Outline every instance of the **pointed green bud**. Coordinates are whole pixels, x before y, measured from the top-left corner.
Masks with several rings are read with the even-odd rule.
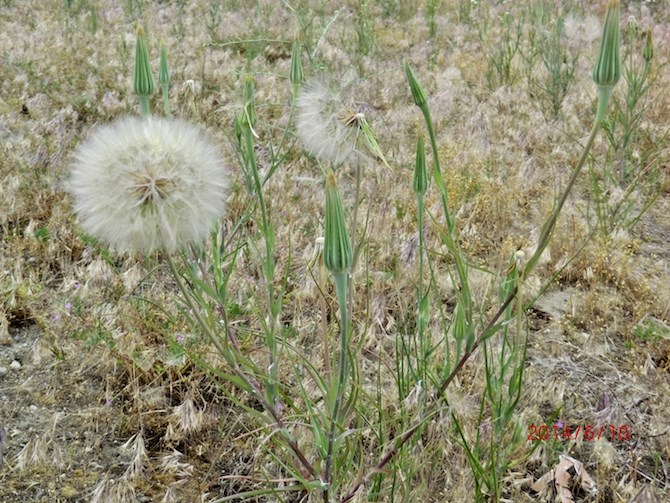
[[[427,191],[428,185],[426,167],[426,161],[423,135],[419,135],[417,143],[416,162],[413,183],[413,191],[417,194],[423,196]]]
[[[256,114],[254,96],[254,84],[252,75],[247,75],[245,81],[244,91],[245,113],[249,126],[253,129],[256,123],[257,118]]]
[[[301,85],[304,79],[303,70],[301,59],[301,53],[300,44],[297,39],[293,42],[291,59],[290,78],[291,83],[295,86]]]
[[[338,189],[335,175],[332,170],[328,170],[326,177],[326,196],[325,219],[325,236],[323,256],[325,265],[332,273],[339,273],[347,271],[351,267],[353,260],[353,252],[346,226],[343,207]]]
[[[245,123],[244,114],[236,113],[234,119],[234,125],[235,133],[238,145],[242,146],[243,128]]]
[[[167,58],[167,51],[164,45],[161,49],[159,68],[159,84],[161,88],[164,110],[166,115],[170,117],[171,113],[169,99],[170,78],[169,74]]]
[[[650,29],[645,32],[645,45],[643,49],[643,58],[645,62],[650,63],[654,56],[654,52],[652,38],[652,33]]]
[[[164,89],[169,87],[170,81],[167,58],[167,51],[165,47],[162,47],[161,49],[159,69],[159,85]]]
[[[593,79],[599,87],[613,87],[619,80],[621,73],[620,40],[621,36],[620,31],[620,4],[618,0],[610,0],[608,5],[601,43],[600,51],[598,59],[593,69]]]
[[[152,95],[154,91],[154,85],[147,46],[146,37],[143,29],[140,25],[137,30],[136,51],[134,74],[134,85],[133,90],[136,95],[142,97],[147,97]]]
[[[414,101],[417,106],[421,108],[427,105],[428,101],[427,95],[425,91],[419,82],[416,78],[408,62],[405,66],[406,75]]]

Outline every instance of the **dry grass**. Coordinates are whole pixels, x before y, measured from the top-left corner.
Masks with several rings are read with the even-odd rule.
[[[171,98],[174,113],[207,127],[224,152],[234,186],[225,225],[236,222],[251,204],[235,154],[233,116],[241,107],[245,70],[255,76],[260,165],[288,122],[290,45],[300,25],[284,3],[200,0],[188,2],[6,0],[0,4],[0,368],[0,433],[6,428],[4,460],[0,470],[0,501],[205,501],[268,485],[265,477],[289,484],[266,452],[270,440],[192,360],[184,349],[209,357],[212,350],[190,327],[175,304],[176,287],[160,257],[116,256],[97,246],[79,230],[64,185],[74,148],[92,126],[138,110],[130,85],[135,23],[145,23],[156,69],[159,39],[168,47],[173,82]],[[581,56],[559,120],[547,121],[534,97],[520,57],[514,60],[515,83],[490,90],[476,25],[484,7],[473,8],[471,22],[458,22],[458,1],[438,2],[436,38],[430,38],[424,12],[401,0],[370,3],[371,51],[361,54],[356,22],[359,2],[294,2],[302,14],[304,42],[315,55],[305,73],[345,83],[356,77],[345,96],[348,105],[365,113],[394,172],[371,160],[365,171],[360,226],[368,218],[369,240],[356,278],[353,319],[366,321],[356,331],[364,389],[374,395],[380,367],[385,411],[392,415],[400,408],[393,377],[395,333],[413,326],[417,236],[410,174],[419,119],[407,87],[401,63],[410,60],[429,93],[452,205],[457,208],[463,249],[473,264],[504,272],[511,252],[521,249],[529,256],[556,194],[575,164],[592,119],[595,94],[590,75],[603,9],[565,1],[560,6],[570,8],[567,45]],[[568,441],[524,443],[504,481],[507,501],[537,501],[529,485],[552,468],[562,452],[580,460],[597,483],[598,496],[577,495],[577,501],[629,501],[645,487],[661,501],[670,497],[670,280],[670,195],[668,125],[670,117],[668,58],[670,23],[666,0],[623,8],[644,28],[653,27],[658,78],[648,97],[654,104],[644,116],[636,146],[654,165],[653,181],[638,188],[659,197],[635,227],[600,236],[592,209],[592,187],[585,173],[559,221],[554,240],[535,277],[528,280],[530,294],[554,274],[557,279],[533,310],[525,386],[518,412],[525,424],[628,425],[631,440]],[[289,273],[282,319],[290,343],[323,367],[320,296],[308,267],[323,221],[321,172],[296,146],[266,187],[276,226],[277,276]],[[470,501],[474,485],[465,455],[452,434],[447,413],[427,428],[411,454],[413,479],[399,482],[398,501]],[[263,359],[255,298],[264,295],[259,276],[261,258],[250,252],[241,255],[228,292],[236,305],[233,323],[245,352]],[[475,430],[483,377],[482,361],[475,357],[448,392],[450,404],[471,432]],[[454,298],[445,260],[435,259],[438,287],[447,309]],[[473,272],[473,291],[491,294],[491,276]],[[601,135],[594,149],[595,169],[603,169],[608,145]],[[340,180],[345,199],[354,192],[354,173],[345,170]],[[505,5],[490,7],[490,42],[497,43],[496,17]],[[303,494],[249,499],[249,501],[308,501]],[[440,214],[438,194],[429,190],[426,207],[435,216]],[[445,254],[433,229],[426,236],[430,248]],[[329,286],[327,316],[335,317],[334,289]],[[288,365],[282,377],[287,383],[296,378]],[[249,222],[246,231],[251,240],[257,223]]]

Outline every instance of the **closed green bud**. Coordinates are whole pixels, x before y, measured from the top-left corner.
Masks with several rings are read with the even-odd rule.
[[[133,90],[136,95],[142,97],[147,97],[152,95],[154,91],[154,85],[147,46],[146,37],[143,29],[140,25],[137,30],[136,51],[134,74],[134,85]]]
[[[256,123],[257,118],[256,114],[254,96],[254,88],[253,77],[248,74],[245,80],[244,92],[245,112],[248,122],[249,126],[253,129]]]
[[[303,70],[301,59],[300,48],[300,44],[298,40],[294,40],[292,48],[291,64],[290,73],[290,79],[291,83],[295,86],[301,85],[304,79]]]
[[[593,69],[593,79],[598,86],[603,87],[613,87],[618,81],[621,75],[620,38],[620,4],[618,0],[610,0],[608,5],[599,55],[598,59]]]
[[[651,30],[647,30],[645,36],[645,45],[643,49],[643,59],[648,63],[653,59],[654,55],[653,45],[652,40],[652,34]]]
[[[416,78],[408,62],[405,67],[407,78],[414,101],[417,106],[421,108],[427,105],[428,99],[426,92]]]
[[[236,138],[238,142],[238,145],[242,146],[243,131],[243,127],[245,123],[244,115],[239,113],[235,115],[234,122],[234,126]]]
[[[167,58],[167,51],[164,45],[161,49],[159,68],[159,84],[161,88],[164,110],[166,115],[171,115],[169,100],[170,77],[169,74]]]
[[[159,69],[159,84],[163,89],[167,89],[169,86],[170,80],[167,59],[167,52],[165,47],[162,47],[161,49]]]
[[[353,252],[345,222],[344,212],[335,176],[332,170],[329,170],[326,176],[326,196],[325,219],[325,236],[323,256],[325,266],[333,273],[341,273],[347,271],[351,266],[353,262]]]
[[[428,183],[427,179],[425,151],[423,135],[419,135],[417,145],[416,158],[416,162],[413,183],[413,192],[422,196],[427,192]]]

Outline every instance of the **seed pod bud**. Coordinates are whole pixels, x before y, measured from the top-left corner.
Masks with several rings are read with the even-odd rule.
[[[293,42],[291,59],[290,78],[291,83],[295,86],[301,85],[304,79],[303,70],[301,59],[300,48],[300,44],[297,39]]]
[[[326,176],[326,196],[325,219],[325,238],[323,256],[325,265],[332,273],[339,273],[347,271],[351,267],[353,260],[353,252],[346,226],[343,207],[337,185],[335,175],[332,170],[329,170]]]
[[[643,49],[643,58],[645,62],[650,63],[654,56],[653,44],[652,39],[652,34],[651,30],[647,30],[645,34],[645,45]]]
[[[167,59],[167,51],[165,47],[162,47],[161,49],[159,69],[159,84],[163,89],[167,89],[169,86],[170,80]]]
[[[143,29],[140,25],[137,30],[136,51],[134,74],[134,85],[133,90],[136,95],[142,97],[148,97],[152,95],[154,91],[154,85],[147,46],[146,37]]]
[[[419,107],[423,107],[427,105],[428,99],[427,95],[425,91],[419,82],[416,78],[408,62],[405,66],[406,75],[415,104]]]
[[[598,86],[605,87],[613,87],[619,80],[621,73],[620,40],[620,4],[618,0],[610,0],[608,5],[601,43],[600,51],[598,59],[593,69],[593,79]]]
[[[416,162],[413,183],[413,191],[417,194],[423,196],[427,192],[428,180],[427,182],[426,163],[425,152],[423,135],[419,135],[417,143]]]
[[[245,110],[249,126],[253,129],[256,123],[257,118],[255,106],[254,95],[254,84],[252,75],[247,75],[245,82],[244,92]]]

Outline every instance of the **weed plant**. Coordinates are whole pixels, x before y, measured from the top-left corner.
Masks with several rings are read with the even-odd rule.
[[[128,438],[119,451],[129,460],[123,474],[104,476],[89,495],[93,502],[129,499],[142,481],[156,443],[174,449],[160,460],[166,473],[192,474],[179,451],[196,442],[209,420],[208,409],[225,410],[228,420],[214,420],[222,435],[213,437],[223,453],[216,462],[203,457],[219,484],[197,494],[212,501],[415,501],[419,499],[501,501],[517,496],[506,482],[512,472],[535,457],[552,464],[571,451],[556,439],[542,447],[527,445],[529,353],[539,337],[533,326],[536,305],[554,280],[570,269],[575,254],[564,254],[553,275],[541,270],[565,244],[564,212],[575,218],[571,201],[582,172],[587,170],[599,227],[606,235],[621,227],[631,230],[659,195],[653,189],[641,201],[638,194],[647,177],[660,176],[662,144],[650,154],[636,155],[649,141],[642,126],[659,79],[650,35],[626,33],[623,66],[620,57],[620,4],[608,3],[600,51],[592,71],[597,93],[589,136],[573,145],[551,144],[557,155],[573,147],[581,153],[570,158],[568,177],[544,203],[531,193],[523,196],[542,222],[530,244],[521,241],[522,224],[507,224],[504,198],[491,200],[484,190],[509,192],[511,183],[494,184],[504,160],[486,159],[485,177],[467,179],[468,156],[451,150],[440,133],[451,118],[444,111],[445,89],[419,75],[420,59],[376,75],[369,66],[389,37],[378,27],[374,2],[361,2],[349,13],[321,5],[318,17],[307,2],[283,2],[298,28],[289,38],[273,39],[266,4],[257,1],[254,12],[264,21],[243,37],[223,32],[234,4],[214,0],[204,6],[202,47],[184,69],[173,66],[174,46],[137,30],[132,86],[138,117],[117,106],[110,124],[94,127],[77,147],[68,186],[82,231],[72,237],[100,281],[62,287],[67,292],[100,288],[104,301],[97,307],[81,293],[63,309],[75,339],[120,363],[131,384],[123,388],[130,419],[118,429]],[[534,92],[547,123],[559,123],[583,61],[566,48],[564,18],[526,48],[525,23],[536,11],[503,12],[493,24],[476,2],[459,2],[453,9],[462,24],[477,23],[485,70],[480,77],[494,95],[522,81],[519,66],[525,60]],[[381,93],[369,104],[354,94],[360,83],[385,77],[402,73],[407,108],[397,140],[377,133],[384,125],[370,112],[388,106]],[[212,98],[213,80],[205,78],[205,58],[227,63],[232,52],[242,54],[245,63],[229,69],[235,94]],[[492,213],[495,254],[479,256],[473,244],[477,204]],[[55,436],[44,436],[27,443],[14,460],[19,471],[57,447]],[[85,1],[65,3],[71,45],[77,43],[76,19],[89,11],[91,35],[100,29],[97,9]],[[440,40],[438,17],[453,6],[428,0],[420,22],[431,40]],[[405,219],[414,237],[405,261],[393,250],[392,218]],[[45,255],[56,239],[47,226],[25,221],[35,249]],[[18,281],[2,288],[3,304],[17,310],[29,295],[26,285]],[[358,73],[342,85],[327,72],[332,50]],[[662,315],[637,323],[636,339],[659,343]],[[128,1],[122,7],[129,22],[149,22],[151,8],[146,1]],[[188,3],[179,1],[172,34],[179,41],[189,38]],[[157,383],[174,394],[174,403],[155,402],[140,389]],[[451,464],[469,468],[465,492],[455,491]],[[124,60],[132,61],[133,47],[125,38],[110,41]],[[263,57],[279,59],[277,74],[262,74],[255,68]],[[72,358],[49,331],[50,349],[60,363]],[[185,499],[179,481],[166,488],[164,501]],[[387,16],[410,10],[404,2],[382,2]],[[392,198],[377,197],[391,180],[403,183]],[[139,328],[152,339],[144,346],[125,335]],[[267,86],[285,89],[280,105],[268,98]],[[294,221],[286,218],[286,205],[308,208]],[[463,125],[488,142],[475,116]],[[203,77],[178,88],[175,75],[195,78],[200,70]],[[462,188],[478,184],[477,201],[468,200]],[[383,288],[399,299],[393,307],[377,293]],[[218,116],[206,118],[203,109],[205,99]],[[223,138],[228,141],[229,156],[219,150]],[[327,41],[330,34],[341,43],[335,50]],[[308,169],[309,176],[293,176],[298,167]],[[3,219],[3,240],[13,239]],[[624,194],[614,203],[611,194],[615,188]],[[341,29],[341,15],[354,27]],[[207,56],[203,46],[222,56]],[[626,86],[615,91],[621,75]]]

